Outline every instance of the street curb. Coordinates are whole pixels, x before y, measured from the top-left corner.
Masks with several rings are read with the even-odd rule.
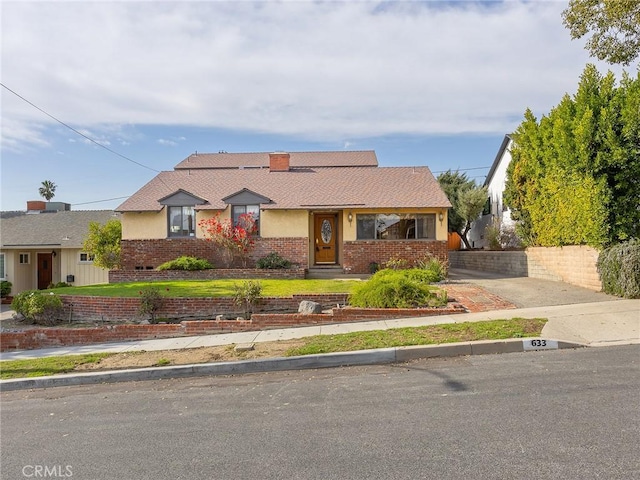
[[[538,348],[525,347],[526,342],[545,340],[537,338],[479,341],[420,346],[411,346],[335,353],[226,362],[146,368],[100,372],[74,373],[45,377],[0,380],[0,391],[11,391],[28,389],[86,385],[95,384],[204,376],[233,375],[279,371],[397,363],[422,358],[445,357],[523,352],[534,350],[549,350],[586,347],[584,344],[546,339],[550,346]]]

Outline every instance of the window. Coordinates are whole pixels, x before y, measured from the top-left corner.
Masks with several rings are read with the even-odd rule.
[[[94,255],[83,252],[81,252],[79,256],[79,259],[81,263],[90,263],[94,261]]]
[[[436,218],[435,214],[367,214],[363,215],[356,215],[357,240],[373,239],[380,240],[435,239],[436,222]]]
[[[4,253],[0,253],[0,279],[5,279],[5,255]]]
[[[28,253],[19,253],[19,264],[30,264],[30,254]]]
[[[234,225],[238,225],[240,215],[246,214],[250,214],[255,222],[256,228],[256,232],[259,233],[260,208],[259,205],[232,205],[232,216]]]
[[[193,206],[168,206],[169,227],[168,236],[171,237],[184,237],[195,236],[195,212]]]

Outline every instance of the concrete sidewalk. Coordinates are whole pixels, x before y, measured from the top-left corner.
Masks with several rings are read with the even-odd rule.
[[[519,317],[531,318],[542,317],[549,320],[542,332],[543,338],[592,346],[640,343],[640,300],[615,300],[565,305],[555,305],[431,317],[421,317],[354,323],[312,326],[225,334],[100,344],[5,352],[0,353],[0,360],[16,360],[61,355],[104,352],[115,353],[142,351],[153,351],[266,342],[301,338],[316,335],[327,335],[353,332],[451,323],[472,322]]]

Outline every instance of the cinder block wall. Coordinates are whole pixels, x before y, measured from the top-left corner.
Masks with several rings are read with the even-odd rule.
[[[602,287],[596,267],[599,251],[591,247],[585,246],[566,246],[562,247],[531,247],[523,251],[453,251],[449,252],[450,267],[491,272],[517,276],[525,276],[556,281],[561,281],[593,290],[600,291]]]
[[[530,277],[554,280],[559,280],[593,290],[600,291],[602,286],[596,267],[599,251],[591,247],[585,246],[565,246],[563,247],[531,247],[526,250]]]
[[[490,251],[478,250],[468,251],[462,250],[449,252],[449,257],[450,267],[491,272],[496,273],[503,273],[515,276],[528,276],[527,254],[523,251]]]

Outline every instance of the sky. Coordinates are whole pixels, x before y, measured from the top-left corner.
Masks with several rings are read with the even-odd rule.
[[[559,102],[565,93],[573,94],[586,63],[595,63],[601,72],[612,70],[618,79],[622,70],[590,59],[581,40],[572,41],[560,15],[568,2],[554,1],[385,1],[331,2],[317,1],[178,1],[3,1],[0,5],[1,39],[1,182],[0,210],[25,210],[27,200],[39,200],[41,182],[48,179],[57,185],[53,201],[71,203],[74,210],[114,209],[162,170],[169,170],[192,153],[353,150],[375,150],[380,166],[428,166],[434,174],[458,169],[482,184],[505,135],[516,130],[527,107],[539,118]]]

